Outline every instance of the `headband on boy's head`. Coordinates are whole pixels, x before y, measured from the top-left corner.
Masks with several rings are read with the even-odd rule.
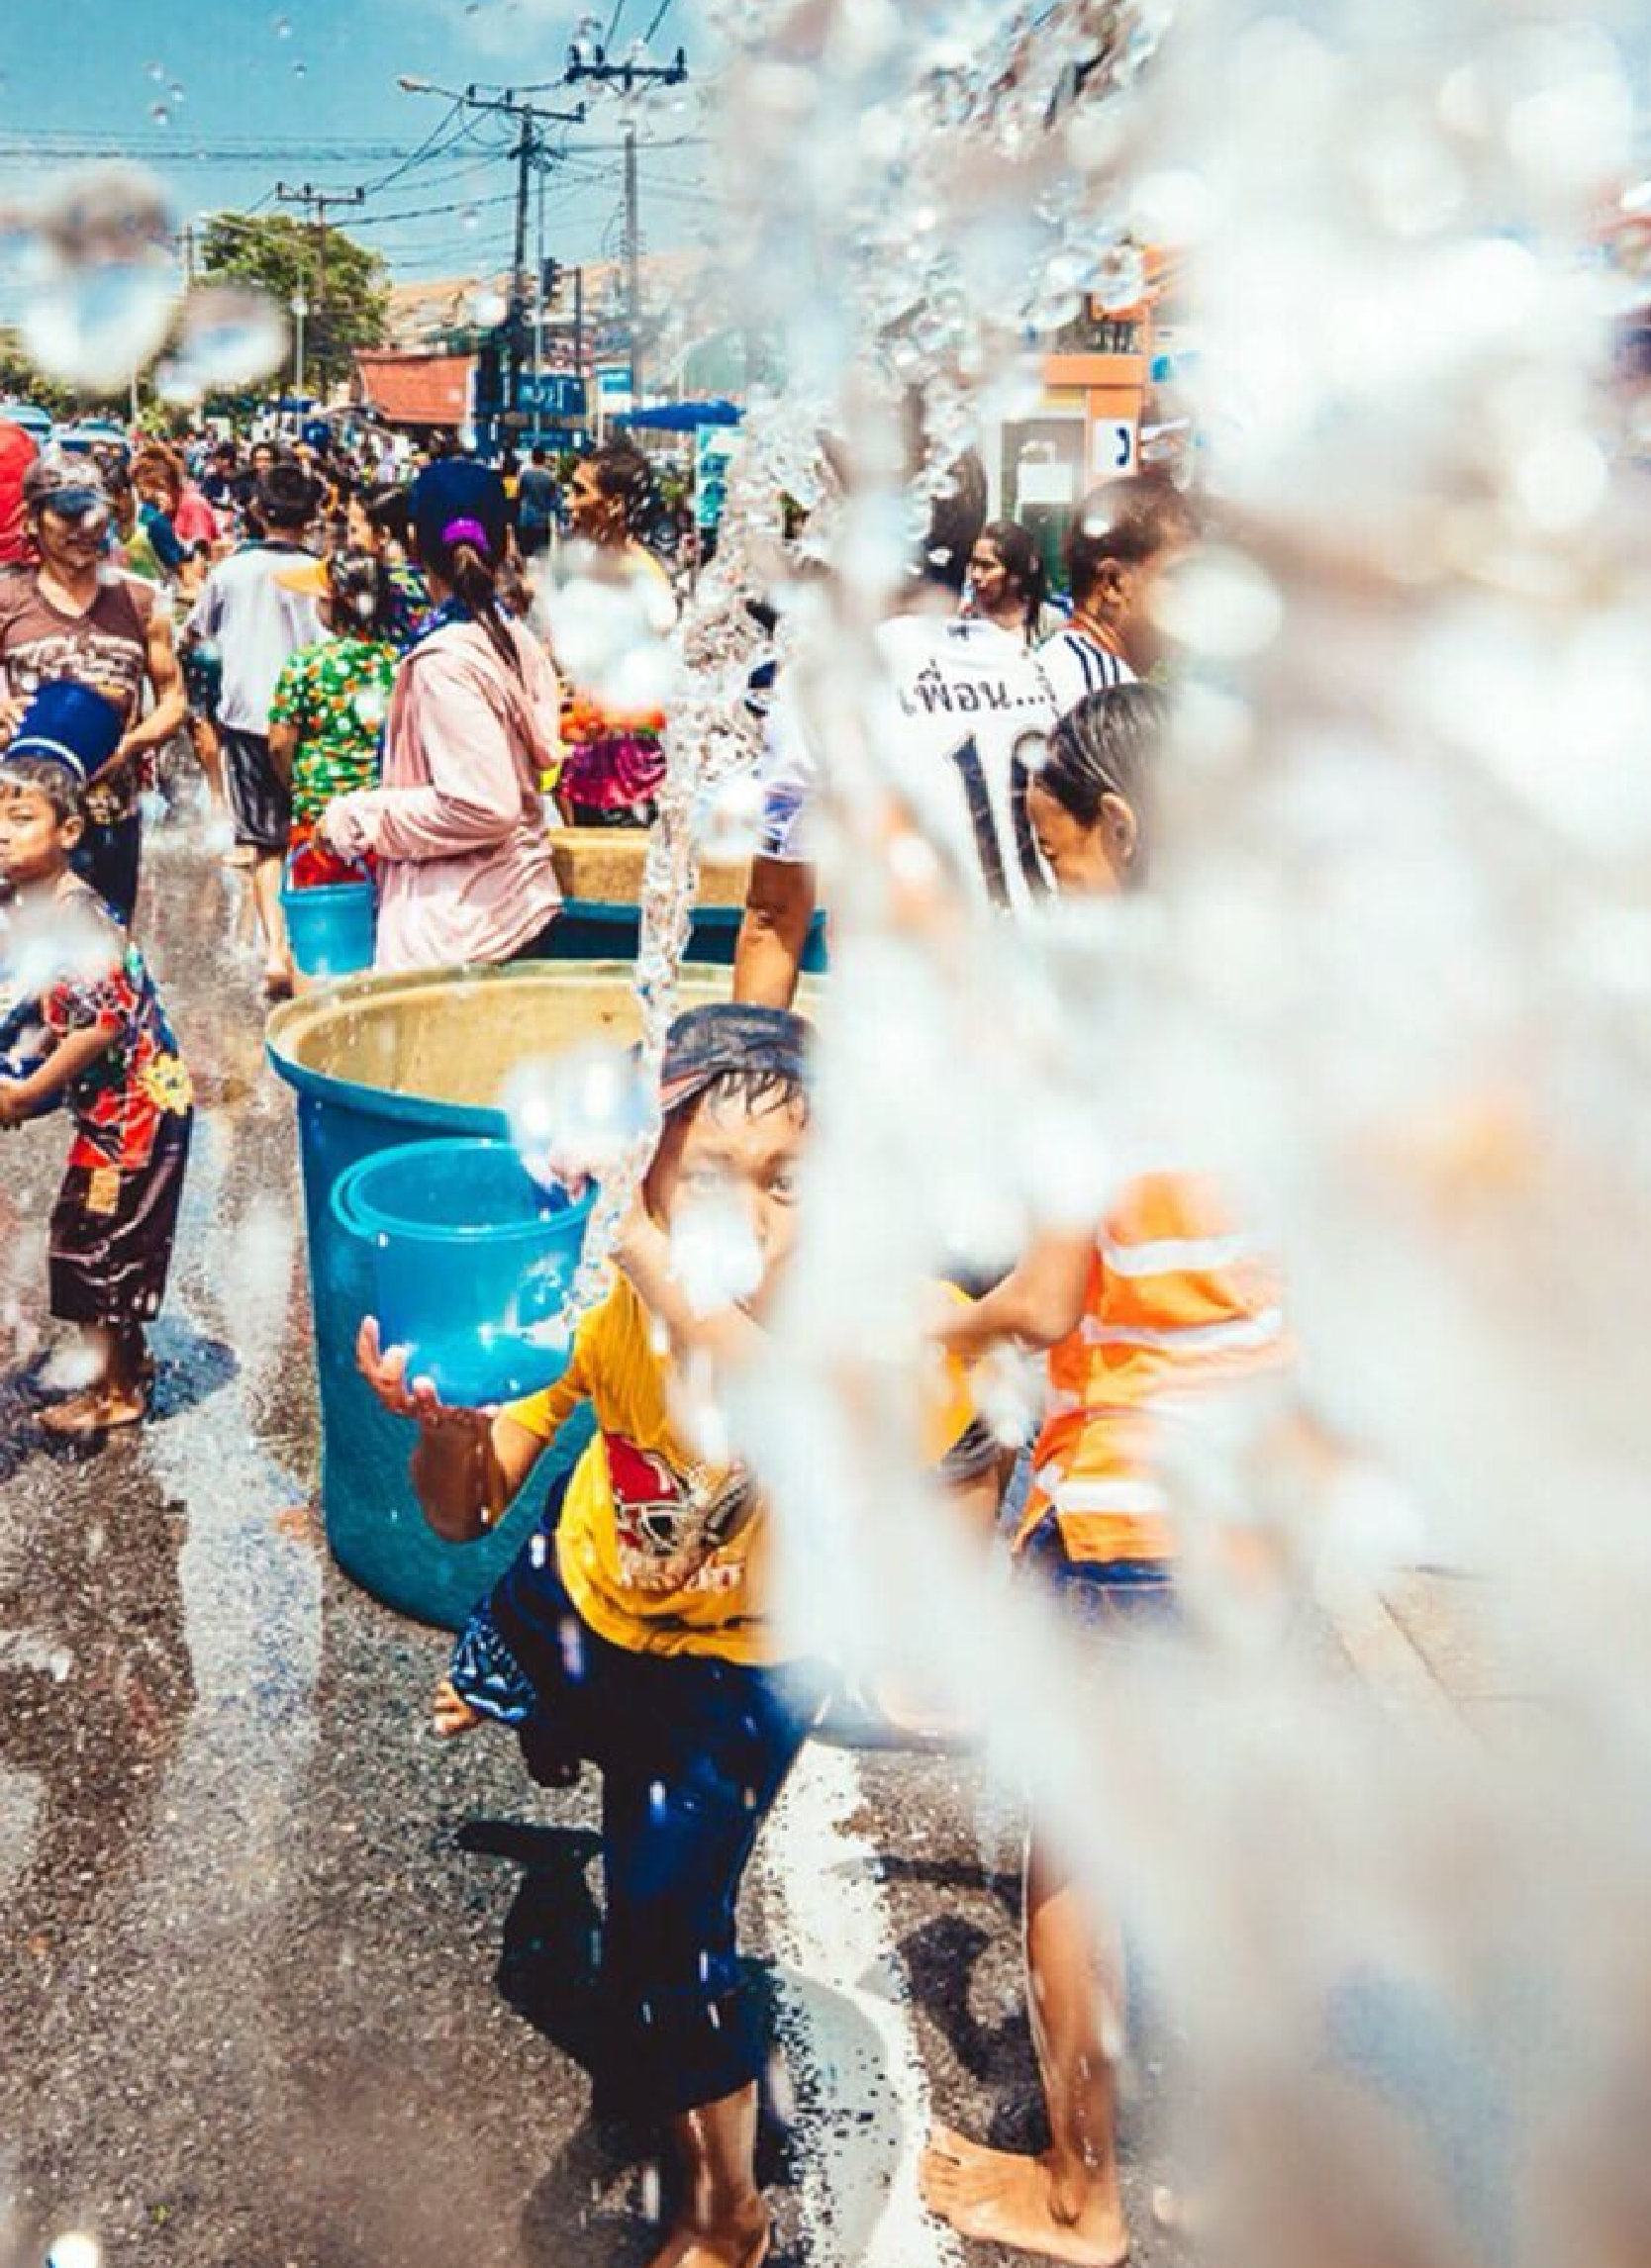
[[[667,1038],[661,1072],[661,1108],[667,1115],[688,1105],[724,1077],[743,1075],[806,1084],[812,1031],[806,1020],[791,1011],[731,1003],[718,1003],[687,1011],[673,1022]]]
[[[123,729],[121,713],[107,699],[85,686],[67,680],[49,683],[35,695],[4,754],[3,762],[25,759],[52,762],[64,767],[82,787],[108,764],[119,746]]]

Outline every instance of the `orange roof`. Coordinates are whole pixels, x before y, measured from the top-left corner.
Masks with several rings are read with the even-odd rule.
[[[393,425],[459,426],[469,418],[474,356],[365,351],[356,354],[356,368],[363,399]]]

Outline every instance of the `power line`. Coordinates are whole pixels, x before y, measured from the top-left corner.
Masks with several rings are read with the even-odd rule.
[[[366,195],[377,194],[401,178],[427,154],[437,154],[433,145],[462,113],[463,105],[456,100],[444,119],[440,121],[422,144],[403,163],[376,182],[366,185]]]
[[[662,0],[643,37],[643,44],[650,47],[675,0]]]

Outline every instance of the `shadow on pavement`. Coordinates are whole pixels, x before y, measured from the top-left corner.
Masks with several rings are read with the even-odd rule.
[[[599,2054],[601,2009],[601,1910],[589,1878],[602,1842],[591,1830],[476,1818],[460,1827],[454,1840],[465,1852],[499,1858],[522,1869],[522,1878],[505,1923],[496,1982],[506,2003],[589,2076]],[[523,2216],[523,2256],[532,2268],[591,2268],[599,2262],[621,2268],[645,2261],[658,2247],[659,2232],[648,2215],[669,2204],[670,2168],[661,2164],[662,2135],[592,2108],[541,2177]],[[758,2147],[758,2177],[764,2189],[791,2188],[797,2179],[791,2133],[767,2101]],[[745,1963],[746,1986],[757,1995],[767,2032],[774,2034],[777,1977],[767,1963]],[[779,2247],[769,2256],[773,2268],[787,2268],[788,2254]]]
[[[38,1425],[39,1412],[62,1395],[49,1380],[50,1355],[44,1350],[29,1362],[0,1372],[0,1483],[10,1479],[34,1457],[45,1455],[58,1462],[80,1463],[108,1445],[104,1435],[77,1442],[57,1441]],[[232,1347],[194,1332],[188,1325],[169,1318],[156,1325],[152,1340],[156,1363],[149,1423],[156,1425],[178,1418],[220,1392],[238,1373],[240,1363]]]

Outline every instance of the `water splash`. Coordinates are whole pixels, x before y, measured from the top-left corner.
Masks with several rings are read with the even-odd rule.
[[[59,181],[40,205],[9,220],[22,241],[21,273],[28,287],[21,306],[20,332],[28,352],[54,378],[95,392],[119,391],[163,345],[179,288],[167,195],[156,178],[138,168],[110,164],[72,172]]]

